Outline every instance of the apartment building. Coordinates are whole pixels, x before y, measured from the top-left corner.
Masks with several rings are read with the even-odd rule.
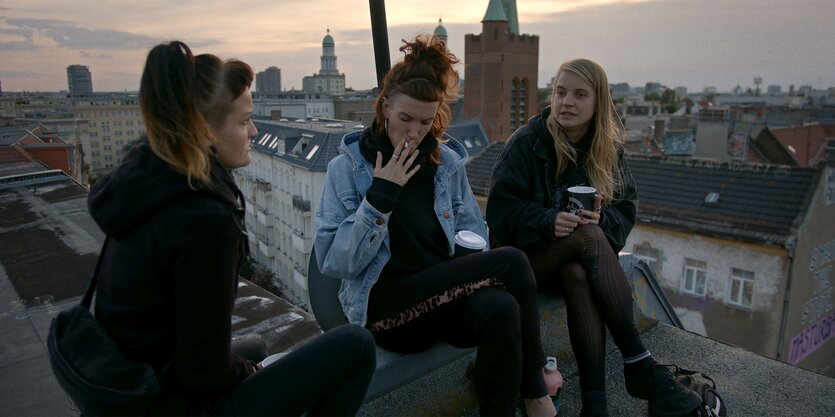
[[[144,125],[139,106],[138,96],[131,94],[100,97],[74,100],[72,108],[78,118],[87,121],[87,131],[86,140],[82,140],[82,145],[84,152],[84,161],[88,165],[90,177],[94,179],[109,172],[118,165],[130,144],[145,133]]]

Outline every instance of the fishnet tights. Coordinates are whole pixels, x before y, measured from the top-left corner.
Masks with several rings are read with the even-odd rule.
[[[635,326],[632,312],[633,304],[631,288],[615,254],[599,226],[587,225],[576,228],[572,234],[553,243],[548,248],[529,252],[528,256],[536,277],[540,292],[558,290],[563,294],[566,304],[570,342],[578,364],[581,387],[582,391],[605,390],[605,330],[607,326],[623,357],[631,357],[646,351]]]

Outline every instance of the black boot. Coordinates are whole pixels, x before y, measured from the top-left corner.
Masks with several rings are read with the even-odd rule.
[[[582,409],[580,415],[582,417],[587,417],[608,416],[606,395],[605,391],[582,391]]]
[[[625,371],[625,385],[628,393],[635,398],[648,400],[651,413],[662,416],[679,416],[688,414],[700,405],[701,399],[696,393],[688,389],[676,381],[666,366],[659,364],[653,360],[648,360],[633,372]]]

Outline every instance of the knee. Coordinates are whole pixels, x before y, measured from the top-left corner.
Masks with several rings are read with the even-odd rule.
[[[488,331],[505,333],[509,336],[514,337],[518,337],[521,326],[521,308],[513,295],[506,291],[495,289],[484,289],[491,293],[489,297],[485,297],[481,310],[483,315],[482,320]]]
[[[560,272],[560,280],[564,285],[575,286],[583,285],[587,284],[587,275],[585,270],[581,264],[576,262],[570,262],[563,266]]]
[[[526,254],[521,250],[517,248],[509,246],[503,246],[498,248],[490,250],[498,256],[501,257],[504,262],[515,266],[524,265],[529,267],[529,262]]]
[[[532,269],[528,258],[525,252],[513,247],[505,247],[494,249],[501,258],[501,263],[505,266],[512,276],[523,282],[520,282],[529,286],[536,292],[536,283]]]
[[[601,227],[593,225],[583,225],[585,226],[578,227],[574,230],[573,234],[579,235],[588,244],[598,245],[603,244],[608,245],[608,241],[604,232]]]
[[[356,359],[363,363],[370,363],[372,370],[375,366],[376,350],[375,342],[372,333],[365,328],[352,324],[347,324],[329,331],[339,333],[336,335],[341,341],[341,345],[348,348],[346,349],[352,352]]]

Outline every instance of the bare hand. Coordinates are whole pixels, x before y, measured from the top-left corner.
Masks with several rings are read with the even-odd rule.
[[[600,220],[600,213],[603,196],[599,194],[595,196],[594,211],[586,210],[581,210],[578,214],[580,218],[580,224],[593,224],[598,225]]]
[[[383,160],[382,153],[378,151],[373,176],[390,181],[402,186],[419,170],[420,164],[413,165],[418,155],[417,146],[404,137],[395,147],[392,157],[385,166],[381,165]]]
[[[566,212],[559,212],[555,220],[554,227],[554,237],[565,237],[571,234],[578,225],[582,224],[582,220],[579,216]]]

